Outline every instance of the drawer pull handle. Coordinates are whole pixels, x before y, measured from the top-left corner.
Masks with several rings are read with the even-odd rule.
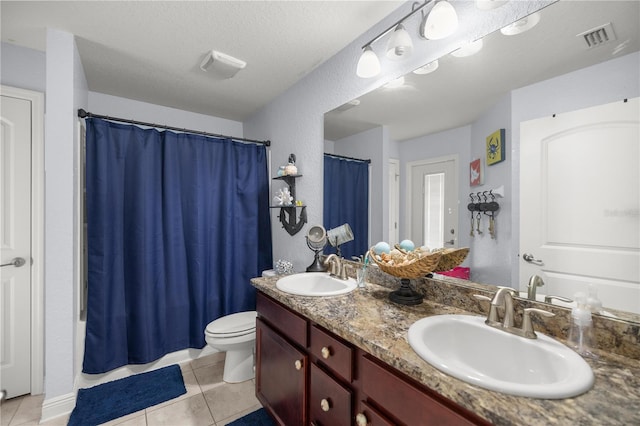
[[[301,370],[302,368],[302,361],[300,360],[296,360],[294,364],[296,370]]]
[[[322,356],[324,359],[328,359],[331,355],[331,352],[329,348],[325,346],[326,347],[322,347],[321,352]]]
[[[367,426],[368,422],[368,420],[364,413],[358,413],[355,418],[357,426]]]
[[[328,412],[330,409],[331,408],[329,400],[325,398],[326,399],[322,399],[320,405],[322,410],[326,412]]]

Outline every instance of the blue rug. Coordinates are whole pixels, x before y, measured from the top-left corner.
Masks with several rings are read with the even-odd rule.
[[[68,426],[86,426],[97,425],[136,412],[179,396],[187,392],[179,365],[172,365],[151,372],[143,373],[84,389],[79,389],[76,401],[76,405],[70,417]]]
[[[260,409],[242,417],[228,424],[228,426],[275,426],[275,423],[270,416],[269,416],[264,408]]]

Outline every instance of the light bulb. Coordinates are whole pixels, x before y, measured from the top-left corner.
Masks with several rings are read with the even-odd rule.
[[[386,56],[391,59],[397,60],[411,55],[413,48],[412,40],[409,34],[405,29],[402,24],[398,24],[391,36],[387,45],[387,49]]]
[[[357,67],[357,76],[364,78],[368,78],[376,76],[380,73],[380,63],[377,56],[373,51],[370,46],[366,46],[358,62]]]
[[[458,26],[458,18],[454,7],[447,1],[444,0],[435,4],[434,6],[421,25],[421,34],[426,38],[432,40],[436,40],[445,38],[454,33]]]

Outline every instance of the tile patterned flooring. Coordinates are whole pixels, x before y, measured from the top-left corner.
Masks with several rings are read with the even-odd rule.
[[[224,353],[217,353],[180,365],[187,393],[179,397],[166,402],[114,420],[104,424],[111,426],[117,425],[126,426],[153,426],[157,425],[178,426],[222,426],[262,407],[255,396],[255,384],[253,380],[237,384],[227,384],[222,381],[224,361]],[[43,395],[14,398],[3,402],[0,406],[0,426],[39,425]],[[65,415],[41,424],[49,426],[66,426],[70,415]]]

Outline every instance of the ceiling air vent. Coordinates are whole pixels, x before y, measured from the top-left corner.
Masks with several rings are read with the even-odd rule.
[[[582,37],[587,45],[588,48],[593,48],[612,41],[616,39],[611,23],[607,23],[607,24],[597,27],[577,35],[577,37]]]

